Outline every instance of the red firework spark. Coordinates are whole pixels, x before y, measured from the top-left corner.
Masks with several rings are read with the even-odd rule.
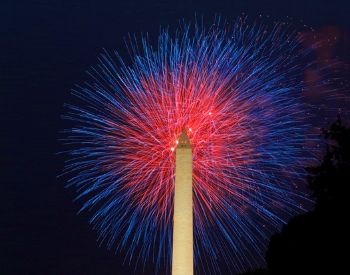
[[[182,70],[176,73],[167,71],[156,80],[155,77],[143,78],[141,87],[125,87],[134,108],[121,115],[122,120],[127,122],[128,126],[121,129],[125,138],[122,147],[128,148],[123,160],[126,178],[125,189],[129,190],[130,200],[148,210],[153,209],[155,217],[171,222],[172,213],[167,209],[173,193],[175,164],[174,151],[177,145],[177,139],[184,128],[187,132],[193,148],[193,187],[195,195],[194,204],[194,214],[198,223],[203,222],[198,211],[212,211],[212,207],[219,208],[225,206],[220,203],[225,196],[234,196],[238,202],[244,200],[236,190],[251,188],[244,183],[244,178],[238,178],[233,183],[230,177],[225,176],[225,172],[233,169],[237,171],[254,162],[255,148],[250,138],[250,130],[246,129],[248,119],[251,127],[254,122],[248,116],[249,107],[237,98],[234,90],[218,77],[217,73],[206,70],[198,71],[195,64],[190,72]],[[121,161],[116,161],[119,166]],[[228,94],[227,89],[231,89]]]

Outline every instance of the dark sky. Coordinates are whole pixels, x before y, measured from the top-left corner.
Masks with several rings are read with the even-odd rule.
[[[58,141],[59,131],[64,128],[64,123],[59,116],[63,113],[63,103],[70,100],[70,90],[74,84],[86,79],[85,71],[92,65],[103,48],[116,49],[124,56],[123,38],[129,33],[149,32],[151,36],[156,37],[160,26],[175,26],[180,18],[192,19],[195,13],[210,17],[217,13],[229,19],[234,19],[243,12],[253,17],[261,13],[275,19],[285,20],[288,15],[296,22],[302,21],[316,28],[327,26],[335,26],[344,31],[350,31],[350,1],[333,0],[329,1],[304,0],[284,1],[250,0],[178,1],[86,0],[48,0],[6,1],[0,3],[0,116],[1,123],[0,146],[1,195],[0,206],[0,274],[133,274],[133,268],[122,264],[123,260],[122,256],[97,245],[95,233],[89,229],[86,215],[76,215],[79,206],[72,202],[73,192],[63,188],[64,183],[56,178],[63,166],[63,159],[55,154],[63,149]],[[144,274],[152,274],[150,270]]]

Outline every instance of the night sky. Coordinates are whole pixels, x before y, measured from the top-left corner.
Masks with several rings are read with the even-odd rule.
[[[71,99],[70,91],[74,84],[82,82],[87,79],[86,70],[95,63],[103,48],[110,49],[117,49],[122,56],[126,54],[123,38],[134,33],[148,32],[151,38],[157,38],[160,26],[177,26],[179,19],[193,19],[195,14],[211,18],[217,13],[230,20],[244,13],[252,17],[262,14],[276,20],[284,20],[288,17],[298,24],[306,24],[317,29],[332,26],[345,35],[349,42],[350,20],[350,2],[345,0],[321,1],[312,0],[276,1],[257,0],[175,1],[152,1],[116,0],[112,1],[82,0],[71,1],[63,0],[30,0],[24,1],[10,0],[0,2],[0,116],[1,124],[0,147],[1,187],[0,214],[0,274],[134,274],[134,268],[123,263],[123,256],[98,245],[95,232],[89,229],[87,214],[76,215],[80,205],[72,202],[74,195],[73,190],[65,189],[63,180],[57,178],[63,167],[63,157],[56,154],[64,149],[59,141],[59,131],[65,127],[65,123],[60,116],[64,111],[63,104]],[[149,265],[143,274],[152,274],[153,267]],[[137,269],[135,274],[141,274],[141,270]]]

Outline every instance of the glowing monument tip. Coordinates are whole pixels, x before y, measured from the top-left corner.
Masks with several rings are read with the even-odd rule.
[[[185,130],[183,130],[179,137],[178,142],[177,148],[191,148],[190,140],[189,139],[187,134]]]

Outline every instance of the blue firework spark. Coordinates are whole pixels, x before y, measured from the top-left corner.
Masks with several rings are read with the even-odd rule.
[[[313,159],[312,138],[307,120],[308,106],[303,102],[302,91],[307,84],[303,80],[303,72],[312,64],[308,61],[312,51],[302,47],[302,37],[283,24],[268,25],[259,23],[247,23],[243,17],[232,23],[216,21],[209,29],[200,24],[188,25],[182,24],[174,34],[164,29],[160,34],[157,45],[153,47],[146,36],[127,45],[131,53],[131,63],[127,63],[117,54],[102,53],[98,65],[90,70],[91,81],[73,90],[79,102],[68,105],[65,117],[74,125],[65,132],[68,149],[65,174],[69,175],[68,186],[76,189],[78,201],[82,204],[81,211],[90,211],[93,228],[98,232],[100,242],[111,248],[125,251],[129,261],[143,265],[150,261],[154,263],[157,271],[163,266],[169,272],[171,256],[174,174],[174,146],[182,129],[187,129],[193,149],[195,270],[202,274],[218,274],[225,263],[233,273],[261,266],[269,237],[293,216],[307,210],[311,204],[304,187],[304,168]]]

